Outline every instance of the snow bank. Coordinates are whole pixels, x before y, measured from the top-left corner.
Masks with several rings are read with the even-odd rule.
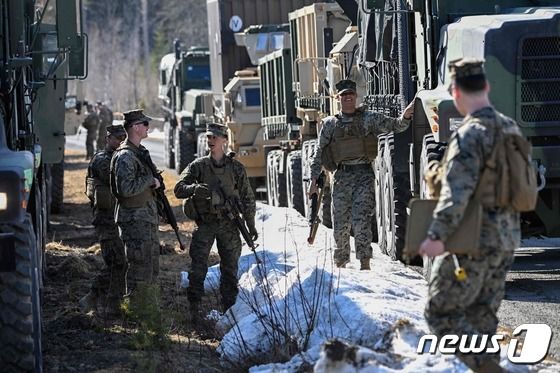
[[[370,271],[360,271],[354,252],[346,269],[337,269],[332,259],[333,246],[332,231],[323,226],[319,227],[315,244],[311,246],[307,245],[308,222],[294,210],[257,204],[257,228],[260,232],[257,254],[263,263],[257,266],[254,254],[245,246],[240,262],[239,279],[240,292],[237,303],[219,321],[217,325],[224,335],[218,351],[225,362],[252,362],[251,372],[282,371],[294,371],[303,366],[311,367],[320,357],[320,347],[326,341],[335,337],[360,347],[357,354],[358,369],[348,366],[352,372],[381,372],[399,370],[419,372],[461,372],[469,370],[457,359],[448,355],[417,354],[416,350],[420,337],[430,333],[423,315],[427,294],[427,284],[421,275],[399,262],[392,261],[375,246]],[[205,286],[209,291],[217,288],[219,281],[219,267],[210,267]],[[287,363],[269,364],[274,359]],[[504,360],[502,365],[513,366]],[[501,354],[505,360],[505,349]]]

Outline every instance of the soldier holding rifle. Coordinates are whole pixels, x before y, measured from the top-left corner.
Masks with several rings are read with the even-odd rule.
[[[413,101],[406,107],[401,118],[391,118],[379,113],[356,107],[356,83],[351,80],[341,80],[336,84],[337,96],[341,105],[341,111],[337,114],[324,119],[315,153],[311,165],[311,182],[308,193],[310,197],[317,192],[317,183],[322,167],[334,172],[332,194],[332,209],[333,233],[337,248],[334,254],[334,260],[337,267],[342,268],[350,261],[350,244],[349,240],[351,227],[354,231],[357,257],[360,261],[360,269],[369,271],[372,254],[371,242],[372,238],[371,221],[375,210],[374,187],[374,172],[371,164],[377,154],[377,135],[388,132],[402,132],[408,128],[413,111]]]
[[[210,154],[195,160],[184,170],[174,190],[176,198],[185,198],[184,206],[185,214],[196,222],[197,228],[193,234],[189,252],[192,262],[189,274],[189,285],[187,292],[193,319],[198,318],[199,304],[204,293],[204,282],[208,268],[207,263],[211,247],[216,239],[221,262],[220,267],[221,275],[220,282],[221,304],[224,312],[234,304],[238,293],[237,280],[238,263],[241,252],[240,230],[232,216],[232,205],[240,208],[247,225],[250,238],[254,241],[258,236],[255,226],[255,214],[256,208],[255,199],[243,165],[233,158],[234,154],[225,154],[228,138],[227,127],[221,124],[209,123],[206,132]]]

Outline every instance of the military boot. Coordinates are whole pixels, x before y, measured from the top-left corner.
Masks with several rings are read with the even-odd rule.
[[[347,259],[339,258],[340,259],[335,259],[335,263],[338,269],[339,268],[345,268],[346,266],[350,261],[351,260]]]
[[[98,302],[98,298],[97,294],[91,291],[79,300],[79,306],[81,311],[85,313],[87,313],[91,311],[97,311]]]
[[[360,270],[370,270],[370,258],[364,258],[360,260]]]

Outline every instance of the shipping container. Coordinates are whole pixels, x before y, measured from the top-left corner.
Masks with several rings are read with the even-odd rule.
[[[253,66],[244,47],[236,45],[234,33],[241,32],[251,25],[268,24],[279,24],[288,22],[288,14],[292,11],[317,2],[312,0],[207,0],[207,7],[211,68],[212,92],[221,94],[225,86],[234,75],[235,71],[248,67]]]

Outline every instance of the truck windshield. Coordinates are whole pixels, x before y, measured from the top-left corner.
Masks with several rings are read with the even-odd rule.
[[[260,106],[260,88],[245,88],[246,107],[247,106]]]
[[[186,70],[186,79],[189,80],[206,80],[210,81],[210,70],[209,65],[187,65]]]

